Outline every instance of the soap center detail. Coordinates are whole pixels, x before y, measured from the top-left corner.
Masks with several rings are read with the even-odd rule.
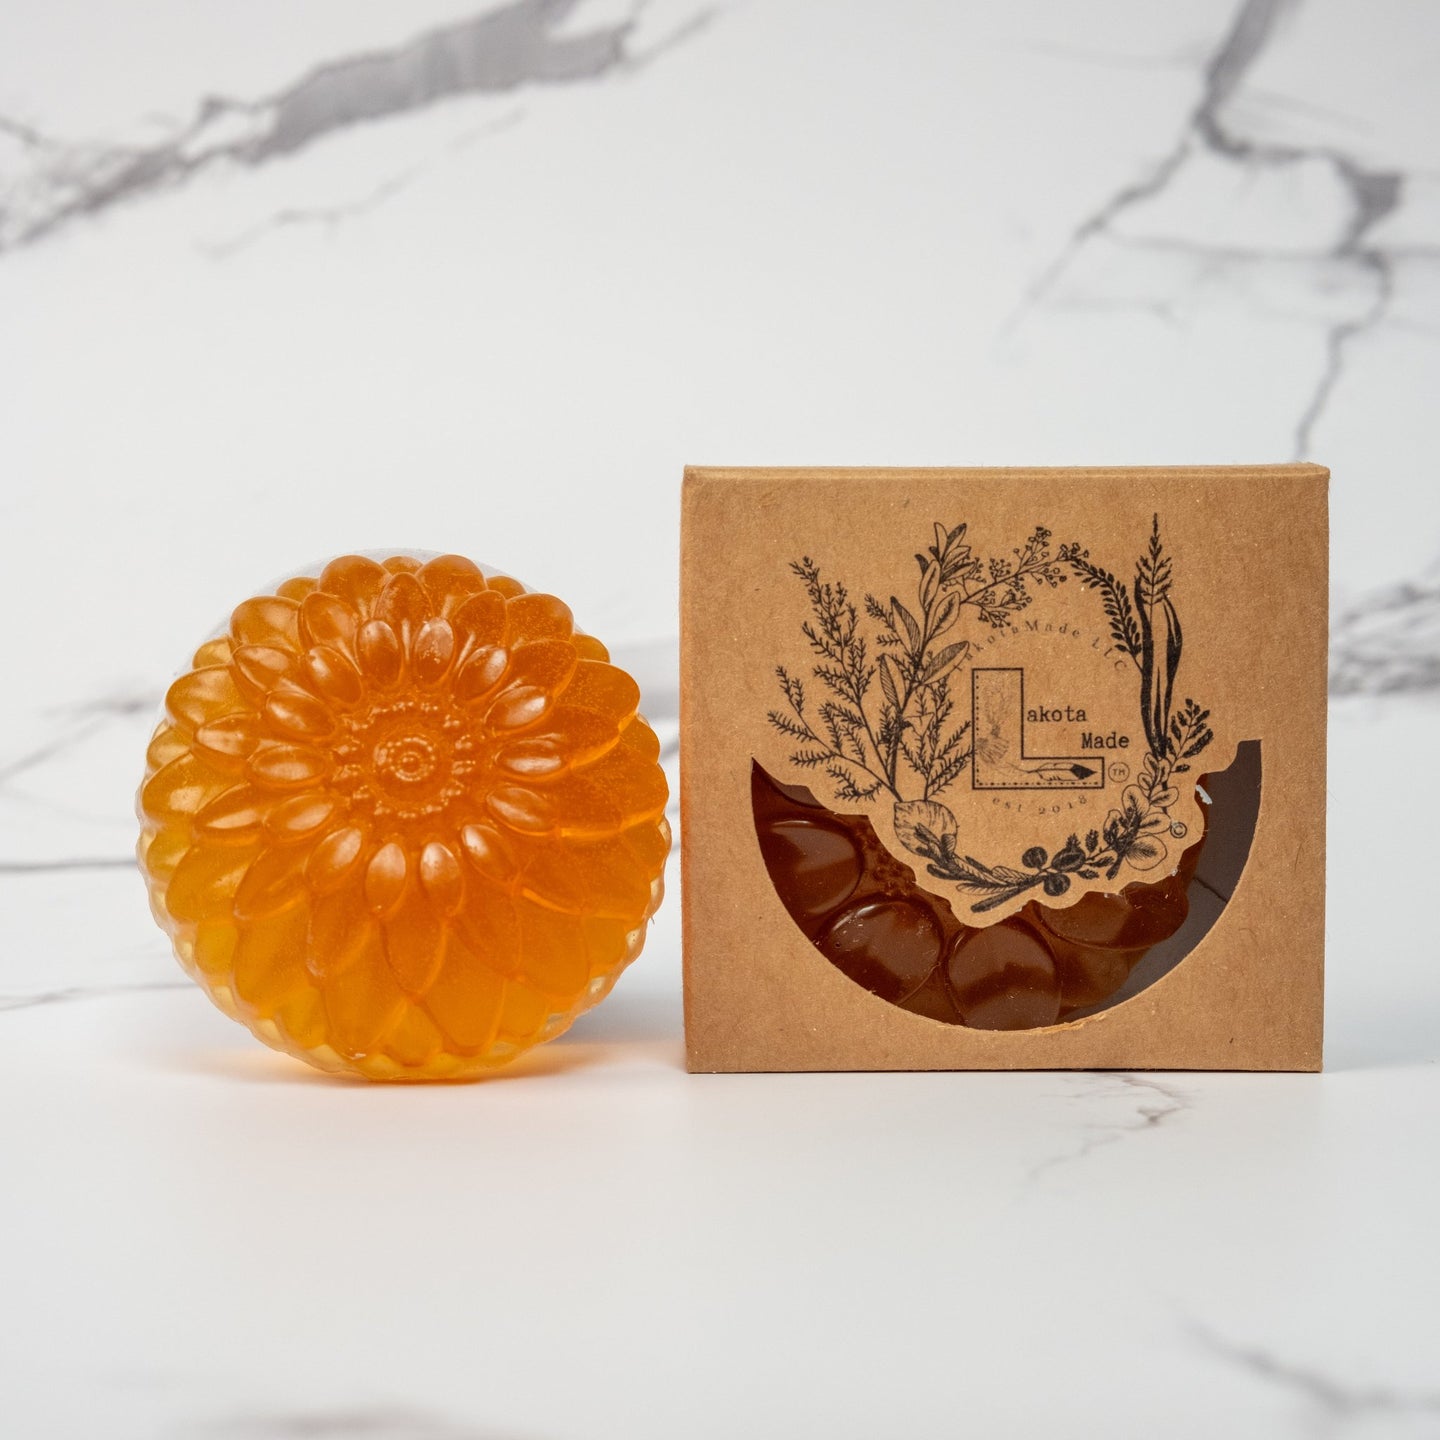
[[[362,813],[378,821],[431,821],[468,796],[477,771],[476,742],[462,712],[442,697],[409,695],[382,703],[343,720],[345,735],[337,747],[337,758],[342,762],[335,779]]]
[[[412,793],[434,779],[444,762],[442,742],[432,735],[416,731],[405,731],[381,741],[374,749],[373,762],[377,775],[387,787],[403,794]]]

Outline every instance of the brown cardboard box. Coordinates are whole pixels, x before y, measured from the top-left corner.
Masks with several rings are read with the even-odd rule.
[[[686,1029],[692,1071],[971,1068],[1319,1069],[1322,1043],[1327,602],[1327,470],[1292,466],[1153,469],[798,470],[691,468],[685,475],[682,550],[682,829]],[[1190,887],[1191,914],[1161,974],[1143,960],[1116,1002],[1037,1029],[984,1029],[900,1007],[850,977],[791,918],[762,857],[751,793],[754,775],[806,789],[827,810],[868,819],[878,844],[964,927],[1023,926],[1033,903],[1064,911],[1087,895],[1170,877],[1210,817],[1214,831],[1198,854],[1224,879]],[[1194,781],[1219,775],[1217,802],[1204,814]]]

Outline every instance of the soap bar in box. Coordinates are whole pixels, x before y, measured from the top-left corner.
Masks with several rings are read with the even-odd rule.
[[[695,1070],[970,1068],[1319,1068],[1322,1028],[1327,575],[1326,470],[1300,465],[1113,469],[691,469],[686,475],[682,528],[682,845],[688,1063]],[[1207,806],[1203,777],[1224,796]]]

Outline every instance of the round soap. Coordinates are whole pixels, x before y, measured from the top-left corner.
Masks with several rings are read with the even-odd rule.
[[[142,828],[138,851],[155,914],[184,966],[221,1009],[273,1046],[322,1069],[386,1080],[462,1079],[500,1066],[561,1031],[602,998],[641,949],[647,922],[659,905],[670,840],[658,739],[637,712],[639,688],[595,639],[577,632],[567,605],[452,554],[424,561],[398,554],[382,561],[349,555],[238,605],[224,634],[203,644],[166,696],[166,714],[152,738],[139,800]]]
[[[973,1028],[1007,1030],[1034,1028],[1055,1023],[1061,1010],[1061,996],[1054,958],[1041,938],[1020,920],[1012,918],[982,929],[972,929],[962,936],[947,958],[947,973],[965,1024]]]
[[[923,986],[938,963],[943,947],[942,930],[930,910],[907,897],[863,901],[842,909],[816,943],[840,970],[880,997],[899,1003]]]

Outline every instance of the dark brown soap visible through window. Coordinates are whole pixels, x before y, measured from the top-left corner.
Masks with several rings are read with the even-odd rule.
[[[1213,926],[1243,869],[1258,813],[1260,786],[1259,745],[1248,741],[1229,770],[1199,779],[1205,826],[1200,837],[1184,851],[1174,872],[1158,881],[1132,882],[1116,893],[1093,893],[1062,909],[1032,901],[1013,917],[979,927],[958,920],[949,902],[918,884],[914,872],[886,851],[865,816],[830,812],[804,787],[780,784],[756,763],[752,771],[752,805],[761,854],[778,896],[799,928],[836,968],[877,997],[933,1020],[987,1030],[1020,1030],[1061,1023],[1125,999],[1173,968]]]

